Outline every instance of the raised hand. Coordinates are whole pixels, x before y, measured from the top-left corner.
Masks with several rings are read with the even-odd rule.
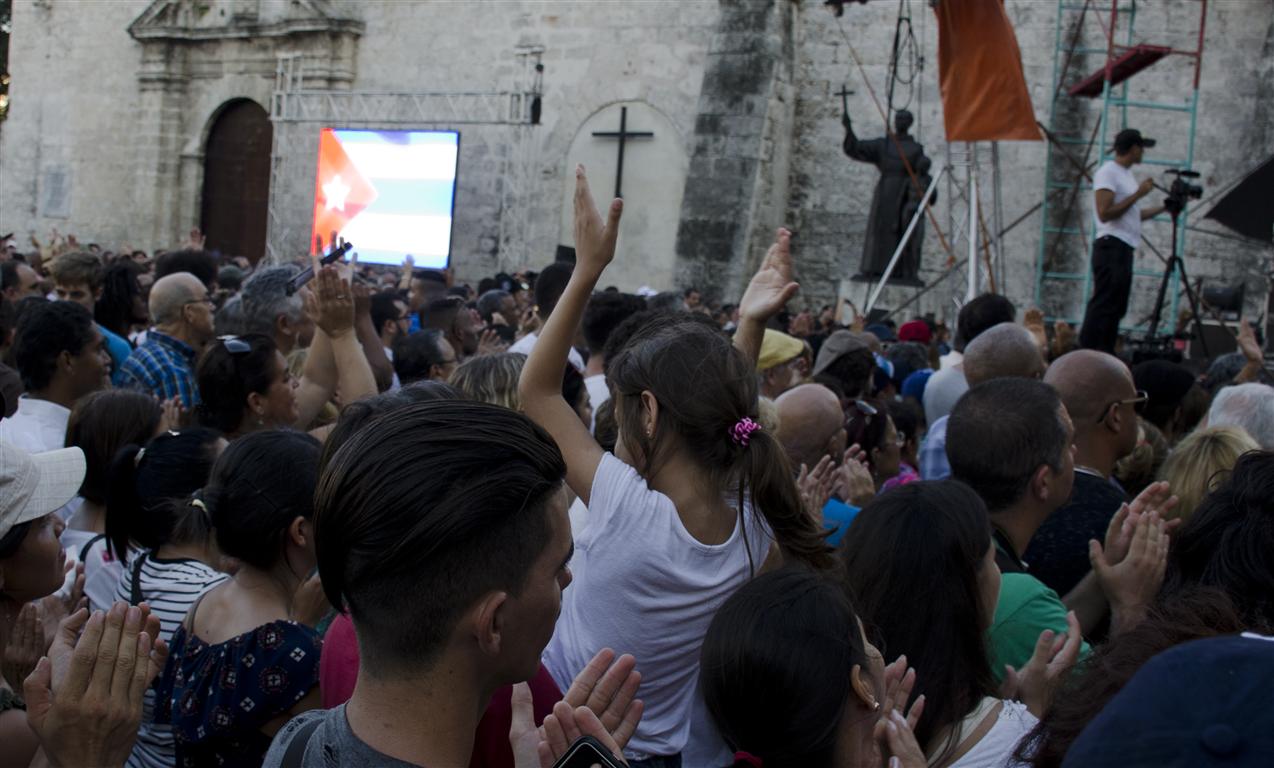
[[[162,401],[161,406],[162,412],[159,432],[180,429],[186,423],[187,411],[183,407],[180,397],[175,397]]]
[[[576,269],[583,268],[595,277],[600,275],[607,265],[613,260],[623,205],[623,201],[617,198],[610,203],[607,220],[603,221],[594,201],[583,165],[577,165],[576,170],[576,186],[574,198],[574,236],[576,251]]]
[[[1241,319],[1237,336],[1237,343],[1246,360],[1251,363],[1263,364],[1264,356],[1250,323]]]
[[[353,329],[355,318],[352,292],[349,282],[341,278],[333,266],[318,267],[315,259],[316,269],[315,290],[307,294],[305,300],[306,312],[319,328],[330,337],[334,339],[344,335]]]
[[[191,229],[185,244],[185,248],[196,250],[203,250],[206,242],[206,236],[202,233],[200,229],[196,227]]]
[[[1150,602],[1161,588],[1166,568],[1169,540],[1165,524],[1156,511],[1152,511],[1137,520],[1131,546],[1126,557],[1119,562],[1112,564],[1099,543],[1093,539],[1089,544],[1090,561],[1102,589],[1114,611],[1138,611]]]
[[[1082,637],[1076,614],[1072,611],[1067,614],[1067,631],[1059,636],[1051,630],[1044,630],[1039,637],[1032,656],[1026,665],[1019,671],[1006,664],[1006,675],[1001,688],[1001,697],[1022,700],[1036,717],[1042,718],[1050,705],[1057,687],[1063,677],[1077,661]]]
[[[508,350],[508,344],[503,341],[494,329],[488,329],[483,331],[480,337],[477,355],[485,355],[496,354],[504,352]],[[498,316],[498,313],[494,313],[493,317]]]
[[[799,284],[792,280],[792,261],[790,251],[790,232],[785,228],[779,228],[776,233],[776,239],[769,249],[761,266],[751,280],[739,304],[739,310],[741,318],[757,322],[764,323],[782,310],[799,289]]]
[[[541,768],[551,768],[575,741],[585,735],[594,737],[610,752],[618,763],[628,765],[622,754],[622,747],[588,707],[580,707],[573,709],[563,701],[556,704],[552,713],[545,718],[541,728],[542,734],[539,749]]]
[[[808,513],[821,525],[823,521],[822,511],[832,493],[835,479],[835,469],[829,456],[824,455],[812,471],[802,463],[797,485]]]
[[[1172,494],[1169,485],[1166,481],[1159,481],[1149,485],[1129,504],[1122,505],[1110,522],[1105,538],[1104,551],[1106,562],[1112,565],[1122,562],[1128,553],[1137,523],[1145,515],[1153,513],[1166,520],[1167,516],[1179,503],[1178,497]],[[1172,532],[1181,522],[1178,518],[1165,523],[1167,532]]]
[[[845,452],[841,465],[836,469],[834,491],[840,498],[853,505],[861,508],[867,505],[874,497],[876,492],[875,483],[870,471],[865,464],[866,455],[856,443]]]
[[[635,731],[643,710],[642,701],[634,699],[641,682],[641,673],[636,671],[636,659],[628,653],[617,658],[613,650],[606,648],[598,652],[575,678],[562,700],[571,709],[583,707],[592,712],[622,750]]]

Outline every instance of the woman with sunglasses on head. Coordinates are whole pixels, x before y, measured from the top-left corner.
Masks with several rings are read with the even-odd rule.
[[[270,337],[260,334],[221,337],[212,342],[199,361],[197,375],[200,403],[195,414],[200,424],[221,431],[229,440],[256,430],[289,427],[305,430],[337,390],[347,403],[377,393],[375,381],[354,332],[354,305],[348,281],[343,280],[333,267],[325,267],[317,272],[317,287],[305,304],[318,329],[308,353],[305,369],[299,381],[289,373],[287,362]]]

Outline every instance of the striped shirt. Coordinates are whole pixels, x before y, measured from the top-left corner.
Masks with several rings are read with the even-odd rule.
[[[194,348],[182,341],[152,329],[147,335],[146,341],[134,350],[120,368],[119,387],[135,389],[156,396],[162,400],[180,397],[183,408],[192,408],[200,402],[195,377],[196,352]]]
[[[116,590],[116,599],[136,604],[144,599],[161,624],[160,637],[169,643],[190,608],[203,594],[226,579],[226,575],[200,562],[190,559],[158,559],[150,550],[131,560]],[[170,725],[154,723],[155,694],[151,687],[145,694],[142,720],[135,747],[127,762],[128,768],[171,768],[177,759]]]

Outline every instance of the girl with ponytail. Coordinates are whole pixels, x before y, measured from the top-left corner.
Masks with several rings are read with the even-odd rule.
[[[784,452],[773,436],[759,426],[755,364],[765,323],[795,294],[786,230],[782,230],[740,304],[741,321],[733,345],[726,336],[687,315],[661,315],[641,329],[606,365],[618,430],[614,456],[602,450],[561,393],[561,374],[588,299],[614,253],[622,203],[615,199],[605,223],[596,209],[582,168],[578,168],[575,201],[576,266],[567,287],[545,325],[520,377],[521,409],[554,437],[567,461],[567,482],[589,509],[573,561],[575,585],[563,595],[561,619],[543,658],[559,686],[568,684],[598,650],[609,647],[635,655],[642,666],[645,715],[627,748],[634,766],[722,765],[730,756],[697,697],[698,652],[715,610],[757,572],[782,560],[799,562],[816,569],[832,569],[835,562],[817,522],[804,511]]]
[[[159,637],[169,643],[189,608],[203,594],[227,578],[217,568],[221,560],[212,541],[212,522],[200,490],[206,483],[224,441],[216,431],[196,428],[180,432],[166,431],[141,448],[133,444],[121,450],[113,463],[107,499],[106,534],[110,553],[120,565],[110,601],[124,601],[134,606],[146,602],[161,625]],[[173,765],[176,755],[171,727],[156,721],[156,694],[152,687],[145,694],[137,741],[127,763],[130,768],[160,768]]]

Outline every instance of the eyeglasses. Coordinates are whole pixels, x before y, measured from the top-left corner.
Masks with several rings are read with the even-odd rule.
[[[1136,413],[1140,414],[1144,409],[1144,405],[1149,401],[1149,394],[1143,390],[1137,390],[1134,397],[1111,402],[1104,407],[1098,416],[1097,423],[1101,423],[1105,418],[1111,407],[1128,404],[1132,404]]]
[[[206,295],[201,298],[193,299],[185,303],[186,305],[202,303],[207,305],[211,308],[215,308],[216,302],[209,296]]]
[[[243,354],[247,354],[251,352],[251,345],[237,336],[229,335],[217,337],[227,352],[233,355]]]

